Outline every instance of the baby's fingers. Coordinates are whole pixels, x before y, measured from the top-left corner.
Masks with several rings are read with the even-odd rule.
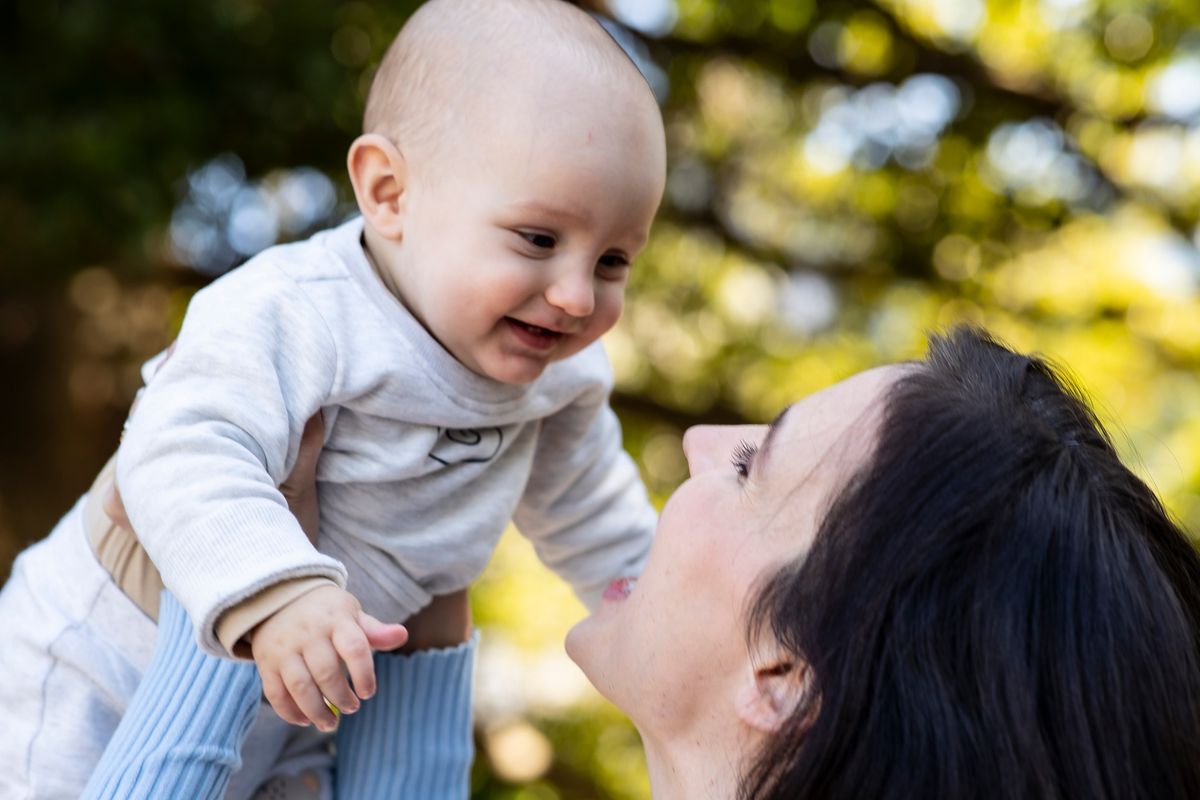
[[[359,702],[349,684],[334,646],[328,642],[322,641],[309,646],[305,651],[305,660],[309,671],[324,699],[333,704],[340,712],[353,713],[358,710]]]
[[[344,663],[352,681],[354,692],[358,698],[367,699],[375,694],[376,684],[371,649],[364,631],[355,625],[341,627],[335,630],[332,638],[333,646]],[[339,704],[339,709],[352,712],[358,708],[357,698],[352,706],[344,707]]]
[[[306,727],[310,724],[309,720],[293,700],[286,687],[282,678],[279,673],[275,671],[265,672],[260,669],[260,673],[264,695],[272,707],[280,717],[291,724]]]
[[[314,680],[306,660],[294,655],[281,665],[280,673],[287,692],[304,717],[323,731],[330,731],[336,726],[336,720],[324,700],[323,691]]]
[[[371,649],[387,651],[394,650],[405,644],[409,638],[409,633],[405,626],[398,624],[392,624],[384,623],[364,612],[359,612],[359,625],[366,636]]]
[[[305,651],[305,661],[308,667],[308,672],[316,683],[317,689],[323,697],[322,703],[328,711],[327,699],[337,710],[351,714],[359,710],[359,698],[355,696],[347,678],[334,646],[328,642],[310,645]],[[317,727],[324,729],[318,722]]]

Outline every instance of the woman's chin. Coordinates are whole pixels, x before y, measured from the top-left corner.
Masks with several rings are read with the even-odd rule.
[[[608,641],[606,626],[595,612],[574,625],[567,633],[564,644],[567,655],[583,672],[587,678],[601,694],[608,696],[605,675],[612,670],[605,665],[612,657],[612,643]],[[609,615],[601,613],[605,618]]]
[[[564,646],[568,657],[586,672],[585,663],[588,650],[589,624],[593,617],[589,615],[570,628],[565,638]]]
[[[599,603],[590,614],[575,624],[567,633],[564,644],[566,653],[601,694],[620,707],[617,696],[623,694],[620,688],[624,681],[622,677],[628,670],[628,657],[636,652],[637,631],[641,629],[631,617],[629,604],[637,582],[633,577],[611,581],[604,591]]]

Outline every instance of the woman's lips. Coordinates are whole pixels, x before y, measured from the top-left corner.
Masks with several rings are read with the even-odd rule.
[[[510,317],[505,317],[506,321],[518,340],[527,347],[534,350],[545,351],[551,350],[562,337],[562,333],[526,323],[520,321]]]
[[[605,589],[602,596],[604,600],[611,601],[620,601],[626,599],[632,591],[638,579],[631,577],[627,577],[612,581]]]

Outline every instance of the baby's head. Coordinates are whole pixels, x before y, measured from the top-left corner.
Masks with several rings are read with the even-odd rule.
[[[347,163],[366,226],[366,245],[390,287],[442,346],[474,372],[506,383],[527,383],[537,378],[549,363],[579,352],[611,327],[620,315],[630,263],[644,244],[664,187],[665,147],[661,117],[650,89],[633,63],[592,17],[561,0],[431,0],[414,14],[384,57],[369,94],[363,134],[351,147]]]

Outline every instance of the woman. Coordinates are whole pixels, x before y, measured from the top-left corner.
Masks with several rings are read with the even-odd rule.
[[[1044,362],[1007,351],[979,332],[961,329],[933,341],[927,360],[865,372],[789,407],[770,427],[692,428],[684,444],[692,476],[667,502],[647,569],[636,585],[610,585],[603,607],[571,631],[567,650],[601,692],[628,713],[643,737],[655,798],[1200,797],[1200,559],[1147,487],[1122,465],[1092,413]],[[383,774],[391,762],[354,755],[355,763],[374,763]],[[356,744],[368,750],[385,738],[376,735]]]

